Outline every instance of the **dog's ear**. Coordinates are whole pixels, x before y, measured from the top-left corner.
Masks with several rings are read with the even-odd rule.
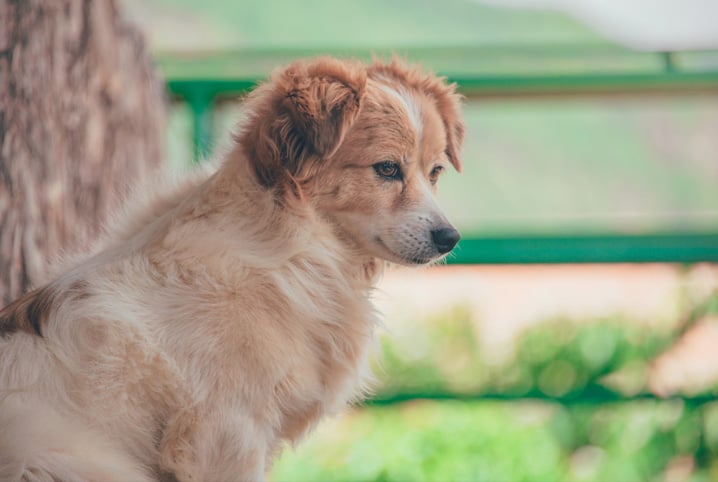
[[[447,140],[446,154],[449,160],[458,172],[462,172],[461,151],[465,134],[465,126],[462,120],[461,111],[461,102],[462,96],[455,92],[456,84],[451,84],[447,85],[443,83],[434,91],[434,96],[447,133]]]
[[[238,138],[261,183],[267,187],[275,186],[284,179],[296,184],[310,177],[339,147],[347,131],[358,115],[366,85],[366,69],[361,64],[336,60],[331,58],[318,58],[308,61],[299,61],[273,75],[270,82],[260,87],[248,98],[249,116]]]

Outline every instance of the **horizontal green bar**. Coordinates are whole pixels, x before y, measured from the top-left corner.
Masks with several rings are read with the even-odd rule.
[[[575,394],[563,396],[551,396],[537,390],[521,394],[493,393],[480,393],[470,394],[439,392],[426,392],[404,393],[389,395],[378,395],[364,401],[361,405],[378,406],[394,405],[412,401],[424,400],[433,401],[486,401],[519,402],[536,401],[566,405],[595,405],[613,403],[621,403],[647,401],[678,401],[690,406],[697,406],[718,401],[718,397],[712,394],[693,396],[675,396],[667,398],[657,396],[650,393],[641,393],[630,396],[626,396],[601,387],[591,387],[591,389]]]
[[[673,262],[682,263],[705,262],[718,262],[718,234],[702,234],[619,235],[583,236],[567,237],[563,236],[474,238],[462,239],[446,261],[451,264],[504,264],[565,263]]]
[[[577,75],[571,74],[547,76],[513,76],[453,77],[449,80],[455,81],[464,93],[480,95],[541,94],[562,94],[588,92],[628,92],[635,93],[655,91],[689,91],[693,90],[718,91],[718,71],[698,72],[672,72]]]
[[[241,94],[249,91],[259,83],[260,79],[168,79],[167,84],[168,91],[171,95],[185,99],[192,99],[200,95],[210,100],[221,95]]]
[[[355,58],[367,61],[375,57],[388,58],[395,54],[449,76],[464,75],[479,77],[496,74],[513,76],[624,73],[659,73],[670,70],[687,72],[713,70],[718,50],[706,50],[663,52],[640,52],[607,43],[551,44],[522,43],[515,44],[451,45],[375,47],[338,47],[252,48],[203,51],[162,51],[156,53],[156,63],[169,79],[188,78],[218,79],[223,78],[263,78],[277,66],[285,65],[296,59],[320,55],[330,55],[342,58]],[[667,69],[668,63],[674,69]]]
[[[718,91],[718,70],[708,72],[671,72],[643,73],[539,76],[526,75],[508,76],[450,76],[449,80],[457,83],[464,94],[481,96],[543,94],[608,93],[666,91],[688,92],[693,90],[708,91]],[[198,92],[211,97],[244,93],[250,90],[263,79],[259,78],[211,79],[170,79],[166,82],[171,95],[187,99],[193,98]]]

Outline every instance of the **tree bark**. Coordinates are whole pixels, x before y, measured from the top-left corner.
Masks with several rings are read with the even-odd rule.
[[[42,280],[48,261],[68,251],[79,251],[100,232],[103,221],[132,180],[144,175],[161,162],[164,139],[165,104],[162,84],[156,75],[140,34],[123,19],[115,2],[110,0],[0,0],[0,307],[6,304]]]

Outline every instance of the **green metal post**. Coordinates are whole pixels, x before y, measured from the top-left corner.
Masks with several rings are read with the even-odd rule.
[[[194,90],[188,93],[187,101],[192,111],[194,158],[196,163],[210,155],[213,132],[213,97],[203,90]]]
[[[661,52],[661,55],[665,72],[669,73],[676,72],[676,68],[672,52],[667,51],[665,52]]]

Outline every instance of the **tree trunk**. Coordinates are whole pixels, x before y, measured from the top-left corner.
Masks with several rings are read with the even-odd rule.
[[[0,0],[0,308],[42,280],[48,261],[67,251],[78,251],[97,235],[108,212],[115,207],[127,186],[161,162],[164,142],[164,123],[165,107],[162,84],[155,74],[140,34],[123,20],[115,2],[108,0]]]

